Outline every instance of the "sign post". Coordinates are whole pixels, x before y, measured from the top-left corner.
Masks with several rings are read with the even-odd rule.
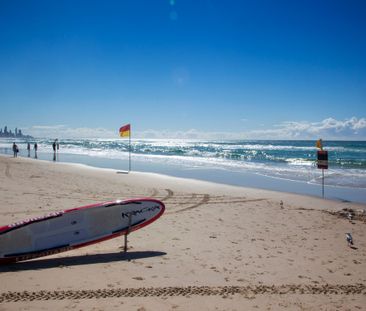
[[[119,131],[120,137],[128,137],[129,139],[129,168],[128,172],[132,171],[131,170],[131,126],[132,125],[128,124],[121,127],[120,127]]]
[[[324,199],[324,169],[328,169],[328,151],[324,150],[323,151],[322,141],[323,140],[319,139],[316,144],[316,147],[320,148],[322,150],[318,150],[317,153],[317,165],[318,169],[322,169],[322,196]]]
[[[129,138],[129,173],[131,170],[131,131],[130,129]]]

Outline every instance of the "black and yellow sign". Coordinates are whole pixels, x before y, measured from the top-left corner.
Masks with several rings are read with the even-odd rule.
[[[328,169],[328,151],[323,150],[319,150],[318,152],[317,150],[317,165],[319,169]]]

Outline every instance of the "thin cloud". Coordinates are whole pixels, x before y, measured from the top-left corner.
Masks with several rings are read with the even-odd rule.
[[[30,135],[35,137],[60,138],[108,138],[116,137],[118,134],[118,132],[102,128],[88,128],[84,127],[80,128],[71,128],[64,125],[47,126],[41,125],[36,125],[26,129],[26,133]]]
[[[353,118],[342,120],[337,120],[333,118],[328,118],[318,122],[312,122],[302,121],[298,122],[292,121],[288,121],[277,125],[272,129],[260,130],[252,131],[253,136],[254,136],[266,139],[314,139],[314,137],[323,137],[327,139],[337,139],[350,140],[354,139],[358,140],[362,140],[366,139],[366,118],[361,118],[351,117]]]
[[[239,132],[210,132],[191,129],[184,131],[172,131],[168,129],[162,130],[151,129],[143,131],[135,131],[133,138],[144,139],[195,139],[218,140],[251,139],[314,139],[321,138],[331,140],[366,140],[366,118],[359,118],[353,117],[345,120],[337,120],[333,118],[327,118],[319,122],[297,121],[286,121],[275,125],[271,128],[245,131]],[[113,130],[101,128],[70,128],[65,125],[46,126],[42,125],[36,125],[26,129],[26,133],[35,137],[68,138],[115,138],[119,136],[117,130]]]
[[[319,122],[297,121],[288,121],[275,125],[270,129],[251,130],[244,132],[204,132],[194,129],[187,131],[181,131],[173,132],[168,130],[162,131],[151,130],[138,133],[139,138],[164,138],[201,139],[315,139],[321,137],[325,139],[356,140],[366,140],[366,119],[353,117],[352,118],[343,120],[337,120],[333,118],[328,118]]]

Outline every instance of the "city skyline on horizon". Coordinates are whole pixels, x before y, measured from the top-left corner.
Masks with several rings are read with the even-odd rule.
[[[1,126],[0,129],[0,137],[9,138],[13,137],[16,138],[33,138],[33,137],[29,135],[25,135],[22,133],[22,129],[15,127],[14,132],[14,134],[10,128],[8,132],[8,128],[6,124],[4,127],[4,130]]]

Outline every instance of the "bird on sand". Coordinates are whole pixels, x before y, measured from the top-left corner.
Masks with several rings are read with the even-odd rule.
[[[352,221],[353,215],[350,213],[348,213],[347,216],[348,220],[351,221]]]
[[[353,245],[353,238],[351,234],[352,233],[346,233],[346,238],[348,245],[349,246]]]

